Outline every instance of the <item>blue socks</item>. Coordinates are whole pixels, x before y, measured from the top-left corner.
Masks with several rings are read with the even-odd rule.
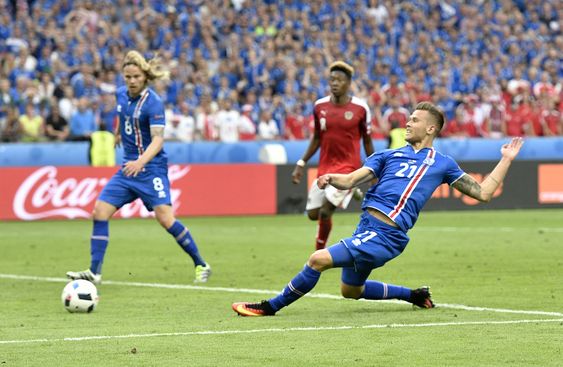
[[[375,281],[367,280],[365,283],[365,287],[361,298],[374,300],[389,299],[398,299],[402,300],[409,301],[411,296],[411,290],[407,288],[401,286],[391,285],[384,283]]]
[[[201,265],[205,267],[206,263],[203,259],[200,254],[194,240],[191,235],[189,231],[183,224],[176,220],[173,225],[166,230],[176,239],[177,242],[182,248],[193,260],[195,265]]]
[[[103,221],[93,220],[93,229],[91,239],[91,261],[90,270],[96,274],[101,274],[101,271],[104,257],[109,241],[109,225],[108,221]],[[198,249],[188,229],[182,225],[178,220],[167,230],[176,240],[184,250],[184,251],[190,255],[196,265],[200,265],[205,266],[206,264],[199,253]]]
[[[295,276],[288,284],[279,295],[273,298],[268,301],[275,312],[292,303],[303,296],[314,288],[320,277],[321,273],[306,265],[305,266],[302,271]]]
[[[96,274],[100,274],[103,262],[104,257],[107,247],[109,239],[109,226],[108,221],[101,221],[93,220],[93,229],[91,239],[91,261],[90,270]]]

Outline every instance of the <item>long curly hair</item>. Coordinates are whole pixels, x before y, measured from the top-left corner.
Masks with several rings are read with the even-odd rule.
[[[152,81],[158,79],[164,79],[169,77],[169,72],[161,63],[161,59],[157,56],[147,61],[142,54],[137,51],[133,50],[127,53],[125,57],[122,65],[122,69],[129,65],[134,65],[140,68],[144,72],[147,77],[147,81]]]

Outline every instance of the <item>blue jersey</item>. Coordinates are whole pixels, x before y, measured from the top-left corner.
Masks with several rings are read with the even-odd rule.
[[[150,88],[145,88],[136,98],[130,98],[125,87],[121,87],[116,91],[117,111],[119,118],[121,139],[124,149],[124,162],[137,160],[140,155],[144,153],[151,141],[150,126],[165,126],[165,116],[163,103],[158,95]],[[145,166],[148,168],[160,167],[167,168],[167,156],[163,149]]]
[[[453,159],[438,152],[433,148],[425,148],[416,152],[410,144],[398,149],[385,150],[373,154],[366,159],[364,166],[372,171],[375,177],[379,179],[378,183],[370,188],[366,194],[361,209],[372,208],[380,211],[389,217],[405,232],[412,228],[416,221],[420,211],[430,198],[437,187],[444,183],[451,185],[465,174]]]

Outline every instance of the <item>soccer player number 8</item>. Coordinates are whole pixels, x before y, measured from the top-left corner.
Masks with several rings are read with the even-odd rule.
[[[163,183],[161,178],[156,177],[156,178],[153,179],[153,186],[155,191],[162,191],[164,188]]]
[[[125,132],[127,135],[131,135],[133,131],[131,121],[130,123],[129,117],[126,117],[125,122],[124,128]]]

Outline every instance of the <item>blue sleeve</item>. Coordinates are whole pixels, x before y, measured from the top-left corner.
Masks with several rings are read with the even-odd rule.
[[[446,184],[450,185],[456,181],[464,175],[465,173],[459,166],[452,158],[448,156],[447,159],[446,169],[444,174],[443,183],[448,183]]]
[[[165,126],[165,114],[164,105],[161,100],[156,100],[151,103],[149,108],[147,111],[149,123],[150,126],[158,125]]]
[[[379,151],[374,153],[367,158],[364,163],[364,167],[370,169],[373,173],[375,177],[380,177],[380,174],[384,166],[387,155],[386,152],[389,150]]]

